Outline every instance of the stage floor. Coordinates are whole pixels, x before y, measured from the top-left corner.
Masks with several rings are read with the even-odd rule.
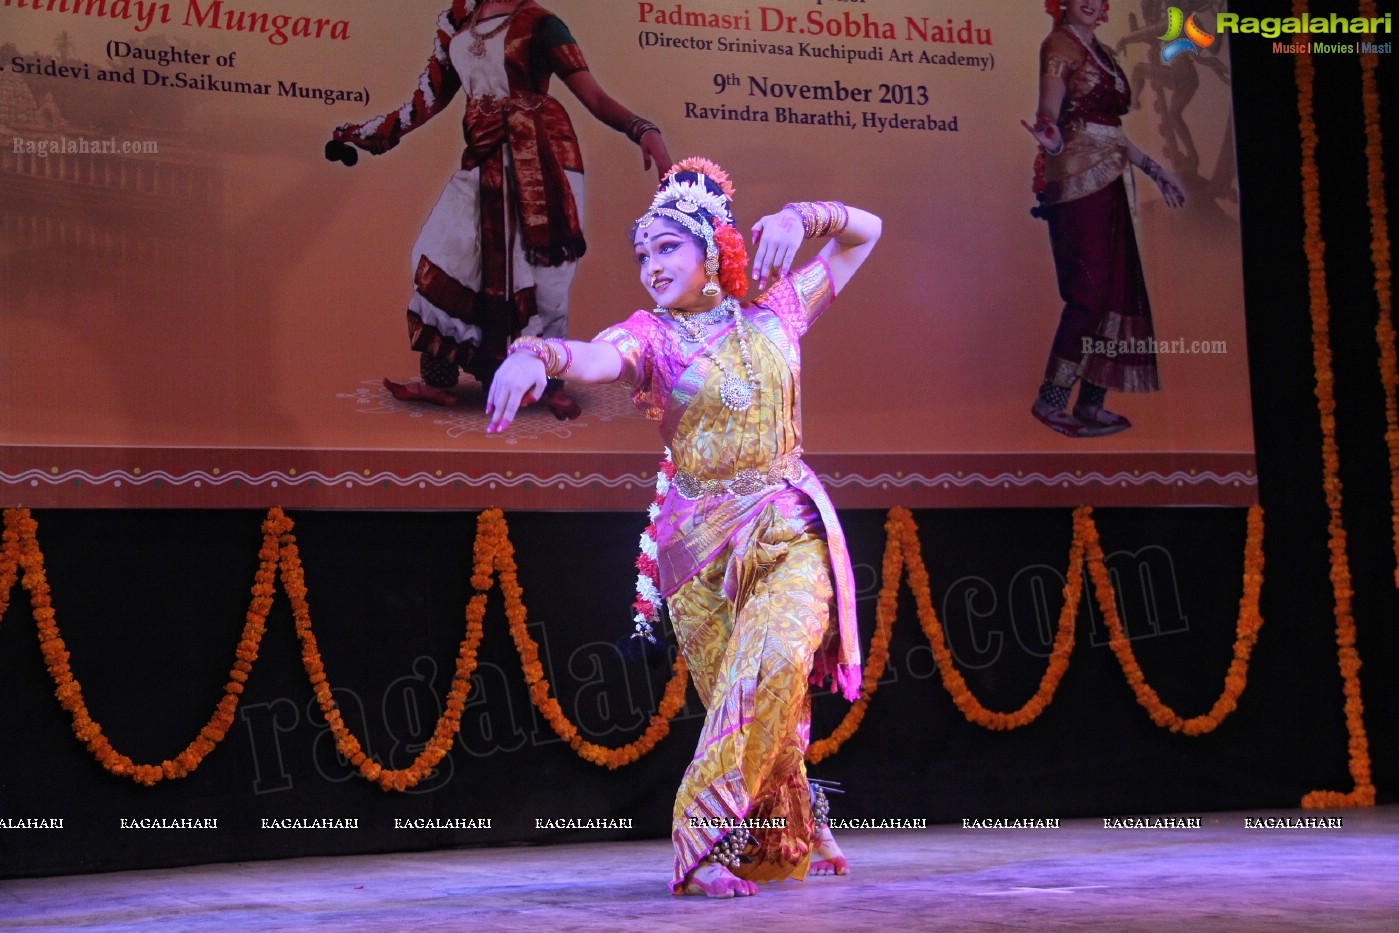
[[[765,886],[758,896],[726,903],[666,894],[671,852],[668,842],[655,841],[318,858],[0,882],[0,928],[21,930],[264,931],[770,930],[997,931],[1011,930],[1212,931],[1399,931],[1399,887],[1392,878],[1399,859],[1399,806],[1340,812],[1225,813],[1202,816],[1199,829],[1108,829],[1101,819],[1064,821],[1058,829],[976,829],[945,825],[919,830],[845,832],[840,837],[853,865],[851,876]],[[1341,818],[1340,828],[1250,828],[1245,820],[1300,820]]]

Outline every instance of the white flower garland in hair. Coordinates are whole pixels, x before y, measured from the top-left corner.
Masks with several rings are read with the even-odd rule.
[[[694,212],[686,207],[692,205],[705,210],[710,216],[730,224],[734,222],[729,211],[728,200],[723,194],[710,191],[702,182],[681,181],[675,176],[671,176],[665,185],[659,189],[651,204],[651,211],[675,201],[675,206],[687,213]],[[700,173],[701,180],[706,176]]]

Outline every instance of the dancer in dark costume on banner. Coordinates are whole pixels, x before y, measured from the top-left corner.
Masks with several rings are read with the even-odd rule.
[[[1182,207],[1185,195],[1175,178],[1128,139],[1120,123],[1131,102],[1127,78],[1109,50],[1095,38],[1095,29],[1107,18],[1107,0],[1047,0],[1046,8],[1057,24],[1042,44],[1038,111],[1035,124],[1022,123],[1041,145],[1034,185],[1041,204],[1034,212],[1048,221],[1060,294],[1065,301],[1042,384],[1031,410],[1032,416],[1052,430],[1073,438],[1100,436],[1129,429],[1129,419],[1106,409],[1103,404],[1108,389],[1148,393],[1159,388],[1151,313],[1134,230],[1128,184],[1133,164],[1158,185],[1168,206]],[[1073,411],[1066,410],[1074,382],[1080,385]]]
[[[411,100],[395,111],[363,123],[338,126],[326,148],[326,158],[352,166],[358,160],[353,146],[377,155],[396,147],[404,136],[444,110],[460,89],[466,97],[460,170],[453,174],[423,227],[411,255],[414,289],[407,312],[410,347],[420,353],[421,380],[383,382],[396,398],[451,406],[460,371],[466,371],[488,386],[514,336],[566,337],[568,291],[578,260],[583,254],[583,164],[576,134],[564,107],[548,93],[550,76],[557,75],[596,119],[626,134],[641,149],[643,165],[663,176],[672,164],[659,129],[609,96],[590,72],[579,47],[562,20],[531,0],[457,0],[439,17],[433,50]],[[553,380],[541,399],[560,420],[577,417],[581,409]]]

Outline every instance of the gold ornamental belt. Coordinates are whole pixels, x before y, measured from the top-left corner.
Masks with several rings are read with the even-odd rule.
[[[805,469],[800,449],[772,461],[764,467],[741,469],[730,477],[701,479],[692,473],[677,470],[672,482],[679,494],[686,499],[694,500],[713,495],[726,494],[745,496],[756,494],[800,477]]]

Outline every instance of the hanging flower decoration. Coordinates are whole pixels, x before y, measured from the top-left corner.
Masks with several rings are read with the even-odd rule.
[[[1366,138],[1368,204],[1371,217],[1371,256],[1375,271],[1374,282],[1378,305],[1376,339],[1379,351],[1379,366],[1384,396],[1386,437],[1391,475],[1391,521],[1396,563],[1394,572],[1395,584],[1399,588],[1399,365],[1396,361],[1396,336],[1393,324],[1391,242],[1389,234],[1386,195],[1386,180],[1383,161],[1383,134],[1376,74],[1378,56],[1370,51],[1360,56],[1362,71],[1362,92]],[[1360,15],[1373,18],[1379,16],[1375,0],[1360,0]]]
[[[1342,512],[1342,491],[1335,415],[1334,372],[1330,342],[1330,310],[1326,284],[1325,243],[1321,234],[1320,174],[1315,156],[1319,140],[1315,120],[1315,65],[1309,52],[1298,52],[1295,61],[1302,160],[1301,176],[1304,213],[1304,249],[1308,264],[1315,386],[1322,436],[1323,491],[1329,514],[1328,528],[1334,612],[1339,664],[1343,680],[1344,707],[1349,741],[1349,770],[1355,786],[1351,792],[1313,791],[1303,798],[1302,807],[1325,808],[1374,805],[1375,796],[1359,680],[1360,659],[1356,644],[1356,628],[1352,605],[1353,595]],[[1304,15],[1308,8],[1306,0],[1293,0],[1294,17]]]
[[[1207,713],[1186,719],[1162,702],[1156,691],[1148,684],[1135,656],[1117,609],[1117,600],[1095,525],[1089,521],[1084,528],[1086,556],[1099,608],[1109,631],[1110,645],[1140,705],[1146,709],[1155,725],[1193,737],[1214,731],[1236,707],[1246,685],[1249,661],[1262,624],[1259,608],[1263,567],[1263,517],[1261,507],[1253,506],[1248,512],[1244,562],[1243,585],[1231,663],[1226,675],[1223,691]]]
[[[477,663],[477,650],[483,633],[484,595],[470,600],[466,612],[466,631],[459,648],[454,677],[441,714],[431,737],[411,765],[401,769],[387,769],[366,754],[359,739],[349,730],[335,701],[311,622],[307,588],[298,549],[288,519],[280,540],[280,565],[283,587],[291,604],[295,630],[302,649],[303,666],[310,680],[321,712],[334,737],[339,754],[366,779],[378,783],[382,790],[406,791],[429,777],[454,743],[460,728],[460,721]],[[482,543],[478,533],[474,571],[480,572]],[[285,519],[277,508],[273,513]]]
[[[890,511],[885,527],[887,537],[882,569],[882,584],[876,607],[876,628],[871,644],[859,698],[830,737],[811,744],[807,759],[814,764],[834,753],[856,731],[887,664],[890,633],[897,608],[898,589],[905,569],[923,634],[928,638],[940,676],[955,705],[969,721],[995,731],[1018,728],[1035,721],[1049,704],[1067,667],[1074,642],[1074,624],[1082,591],[1083,524],[1088,521],[1086,508],[1076,511],[1064,602],[1048,666],[1036,693],[1019,709],[1008,713],[986,709],[972,693],[957,668],[933,605],[929,576],[923,561],[916,523],[908,509],[897,508]]]
[[[668,733],[671,722],[683,706],[689,676],[682,658],[678,658],[661,701],[645,732],[634,742],[615,749],[584,741],[549,693],[536,646],[525,628],[526,614],[504,518],[498,509],[483,513],[478,520],[471,580],[475,591],[466,609],[466,632],[461,642],[453,681],[431,739],[408,768],[386,769],[366,754],[359,739],[348,728],[338,708],[312,626],[305,577],[290,519],[279,508],[272,508],[263,524],[263,540],[250,604],[227,686],[213,716],[182,753],[157,765],[140,765],[114,749],[86,706],[82,690],[69,665],[70,657],[57,625],[37,537],[37,525],[27,509],[6,509],[0,545],[0,618],[8,608],[10,592],[18,579],[28,593],[41,647],[60,705],[72,715],[74,732],[105,769],[147,786],[188,776],[227,735],[260,646],[279,573],[290,602],[304,668],[340,755],[365,778],[387,791],[406,791],[428,777],[454,744],[473,676],[493,572],[498,574],[508,617],[533,699],[559,735],[584,759],[612,769],[637,761]]]
[[[656,480],[656,494],[647,511],[648,523],[640,539],[640,551],[636,563],[637,570],[636,587],[637,598],[633,603],[635,629],[633,637],[642,637],[655,644],[654,627],[658,622],[663,600],[660,590],[659,576],[657,530],[656,523],[676,470],[667,447],[663,458],[658,466]]]
[[[37,524],[26,508],[5,511],[4,557],[0,557],[0,615],[7,609],[9,592],[15,580],[15,566],[22,574],[23,586],[28,593],[42,653],[61,707],[71,714],[73,732],[104,769],[149,787],[163,780],[182,778],[196,770],[206,756],[225,738],[234,721],[234,716],[244,685],[256,659],[272,598],[277,556],[276,535],[271,516],[264,526],[264,536],[251,602],[224,694],[207,723],[181,753],[156,765],[140,765],[115,749],[87,708],[81,685],[69,666],[71,658],[56,620],[42,555],[37,540]]]
[[[478,537],[489,537],[493,547],[492,567],[496,571],[504,599],[507,622],[520,659],[532,701],[557,735],[583,759],[611,770],[632,763],[652,750],[669,732],[671,722],[683,706],[688,674],[682,654],[677,654],[672,676],[665,688],[659,706],[642,735],[627,745],[611,748],[585,740],[551,693],[549,681],[545,678],[536,643],[528,632],[526,608],[522,600],[523,593],[518,581],[514,552],[503,515],[499,510],[491,510],[481,515]],[[473,585],[480,596],[489,586],[489,569],[478,563]]]
[[[814,764],[835,753],[857,730],[888,661],[888,647],[902,574],[906,571],[920,624],[929,642],[943,685],[966,720],[991,730],[1016,730],[1036,720],[1049,706],[1067,669],[1075,640],[1075,623],[1083,592],[1083,564],[1087,562],[1099,603],[1113,637],[1113,648],[1134,691],[1157,725],[1189,735],[1200,735],[1215,729],[1236,707],[1245,685],[1248,665],[1262,622],[1258,610],[1263,568],[1263,519],[1261,507],[1249,511],[1237,638],[1223,693],[1208,713],[1185,720],[1162,703],[1136,663],[1116,609],[1116,597],[1104,564],[1101,543],[1088,506],[1074,511],[1072,536],[1061,611],[1049,660],[1035,694],[1017,710],[1006,712],[989,710],[974,695],[959,672],[935,610],[914,518],[906,509],[892,509],[885,526],[887,536],[882,569],[882,584],[876,607],[876,626],[859,698],[829,737],[812,743],[807,758]]]

